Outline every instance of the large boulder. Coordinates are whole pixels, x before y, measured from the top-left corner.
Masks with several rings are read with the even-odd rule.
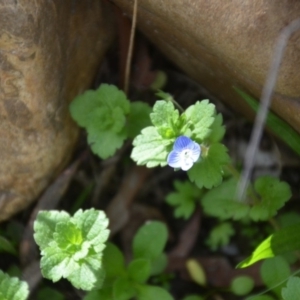
[[[108,8],[100,0],[55,0],[51,1],[43,0],[36,1],[20,0],[5,0],[0,2],[0,221],[6,219],[32,202],[67,163],[72,153],[78,134],[78,127],[71,121],[68,109],[68,105],[72,98],[90,86],[100,62],[113,37],[112,17]]]
[[[175,63],[210,92],[226,102],[234,108],[249,116],[254,115],[247,105],[236,93],[233,89],[233,85],[237,85],[253,95],[259,98],[268,70],[276,41],[281,30],[291,22],[300,16],[300,1],[296,0],[225,0],[138,0],[138,13],[137,26],[167,57]],[[293,35],[288,44],[280,71],[272,105],[272,109],[280,116],[288,122],[300,133],[300,86],[299,82],[300,54],[300,30]],[[133,0],[113,0],[125,13],[131,16],[133,11]]]

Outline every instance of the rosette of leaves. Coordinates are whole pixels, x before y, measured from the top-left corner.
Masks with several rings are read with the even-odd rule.
[[[223,168],[230,160],[225,146],[220,143],[225,133],[225,129],[222,123],[222,116],[216,113],[215,105],[206,100],[198,101],[193,105],[187,108],[181,115],[172,102],[174,101],[170,95],[161,92],[157,95],[164,99],[156,102],[150,115],[152,126],[145,127],[138,136],[133,141],[134,148],[131,154],[132,159],[139,165],[145,165],[149,167],[163,166],[167,165],[167,156],[172,150],[173,145],[177,137],[182,136],[186,136],[201,146],[201,157],[188,171],[188,175],[191,181],[196,183],[199,188],[211,188],[218,185],[222,182],[223,174]]]
[[[123,91],[119,90],[115,85],[103,84],[96,90],[89,90],[75,98],[70,105],[70,111],[73,118],[78,125],[86,129],[88,136],[88,142],[93,152],[103,159],[110,157],[122,146],[125,139],[129,137],[132,138],[143,128],[150,124],[149,115],[151,110],[147,103],[137,102],[130,103]]]
[[[164,289],[160,287],[147,284],[150,277],[161,273],[166,266],[167,261],[166,256],[163,252],[167,239],[167,228],[163,223],[156,221],[148,222],[139,229],[134,238],[132,247],[133,253],[133,259],[126,265],[123,253],[114,244],[108,244],[104,251],[103,262],[106,273],[106,277],[103,286],[100,290],[90,292],[84,299],[87,300],[112,300],[128,300],[132,299],[143,300],[173,300],[173,297]]]
[[[0,270],[0,299],[6,300],[24,300],[28,298],[29,292],[28,284],[24,281],[22,281],[15,277],[10,277],[9,275],[5,273]]]
[[[68,279],[74,287],[85,290],[90,290],[102,287],[105,274],[102,264],[103,251],[105,247],[105,243],[108,238],[109,232],[107,228],[108,224],[108,220],[104,212],[93,209],[87,210],[78,210],[72,218],[68,213],[61,211],[40,211],[34,224],[34,238],[40,249],[42,257],[40,263],[42,274],[45,278],[49,279],[55,282],[63,278]]]

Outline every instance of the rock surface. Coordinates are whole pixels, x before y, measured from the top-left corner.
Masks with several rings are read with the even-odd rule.
[[[137,26],[167,57],[179,66],[190,76],[196,80],[210,92],[226,102],[234,108],[251,117],[253,114],[245,102],[237,95],[231,86],[236,85],[258,98],[260,97],[262,87],[265,81],[274,47],[280,31],[292,21],[300,17],[300,2],[296,0],[242,0],[208,0],[138,0],[138,13]],[[300,30],[292,36],[286,49],[279,76],[271,109],[288,122],[300,133],[300,89],[299,78],[300,56]],[[133,0],[113,0],[125,13],[131,16],[133,9]]]
[[[112,17],[104,2],[97,0],[44,0],[38,1],[16,0],[5,0],[0,2],[0,221],[3,221],[30,204],[68,162],[78,135],[78,127],[71,121],[68,109],[68,103],[79,93],[90,86],[101,59],[112,39],[113,34]]]

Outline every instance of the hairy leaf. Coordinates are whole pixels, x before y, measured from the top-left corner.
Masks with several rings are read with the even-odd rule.
[[[26,300],[29,294],[29,289],[28,284],[24,281],[22,281],[15,277],[11,277],[7,274],[3,272],[0,269],[0,299],[7,300]]]
[[[117,149],[121,147],[127,135],[125,128],[126,118],[130,111],[130,106],[129,101],[124,93],[112,85],[102,84],[97,90],[93,91],[90,90],[76,97],[70,105],[70,111],[73,118],[79,125],[87,130],[88,136],[88,141],[94,153],[104,159],[113,155]]]
[[[188,171],[188,175],[191,181],[196,183],[196,185],[200,188],[204,187],[208,189],[217,186],[222,182],[223,174],[223,170],[224,166],[230,162],[230,159],[227,153],[227,148],[221,144],[217,143],[211,145],[207,150],[206,154],[200,158],[200,160]],[[202,149],[202,153],[204,152]]]
[[[184,114],[188,123],[192,124],[191,125],[192,138],[198,142],[201,142],[207,138],[211,132],[211,127],[214,122],[215,118],[215,106],[207,100],[201,100],[203,101],[198,101],[193,105],[187,108]]]
[[[104,271],[102,267],[102,257],[109,231],[107,230],[108,220],[102,211],[97,211],[94,209],[84,211],[80,210],[72,217],[65,212],[57,211],[40,211],[34,225],[35,234],[34,236],[41,249],[42,258],[41,261],[41,270],[44,277],[50,279],[55,282],[62,278],[66,278],[77,288],[85,290],[90,290],[101,287],[104,277]]]
[[[165,166],[167,163],[167,157],[169,150],[170,152],[171,145],[174,141],[170,139],[164,139],[158,132],[155,127],[151,126],[152,127],[147,127],[142,130],[141,134],[136,137],[133,142],[134,147],[131,154],[131,158],[139,165],[145,165],[149,168],[159,166]]]

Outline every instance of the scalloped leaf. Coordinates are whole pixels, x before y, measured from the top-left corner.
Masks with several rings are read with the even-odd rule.
[[[155,104],[153,108],[153,112],[150,114],[150,118],[152,123],[155,127],[160,135],[165,139],[175,138],[177,134],[177,126],[176,126],[179,121],[179,114],[178,110],[174,107],[173,103],[169,101],[169,102],[162,100],[158,100]]]
[[[127,135],[125,126],[126,124],[126,117],[130,111],[130,103],[123,91],[119,90],[115,85],[102,84],[97,90],[89,90],[75,98],[70,105],[70,111],[73,118],[79,125],[87,130],[88,136],[88,142],[91,147],[93,152],[103,159],[105,159],[113,155],[122,145]]]
[[[159,166],[165,166],[167,163],[167,157],[171,147],[171,145],[174,141],[172,140],[164,139],[158,132],[155,127],[151,126],[152,127],[147,127],[142,130],[141,134],[136,137],[133,142],[134,147],[131,154],[131,158],[139,165],[145,165],[149,168]]]
[[[0,299],[7,300],[26,300],[29,294],[29,288],[28,284],[24,281],[22,281],[15,277],[11,277],[7,274],[3,272],[0,269]]]
[[[207,100],[202,100],[201,102],[199,101],[187,108],[183,115],[185,116],[187,121],[190,125],[191,130],[192,134],[192,139],[198,142],[201,142],[207,138],[210,134],[212,130],[211,128],[215,120],[215,105],[211,103]]]
[[[250,216],[254,221],[263,220],[267,220],[277,214],[277,211],[285,205],[286,201],[288,201],[292,194],[291,193],[290,186],[285,182],[281,182],[276,178],[269,176],[262,176],[257,179],[254,184],[254,188],[259,197],[260,198],[258,202],[254,204],[250,211]]]
[[[227,153],[227,149],[224,145],[219,143],[215,143],[210,146],[206,152],[204,158],[202,155],[199,161],[193,165],[193,167],[187,172],[190,180],[196,184],[200,188],[206,187],[204,188],[210,189],[217,186],[221,184],[223,177],[224,172],[223,171],[224,166],[230,162],[230,159]],[[204,152],[202,149],[202,153]]]
[[[34,236],[39,245],[41,245],[41,269],[43,276],[55,282],[63,278],[67,279],[77,288],[85,290],[90,290],[101,287],[105,273],[102,267],[102,258],[106,240],[108,239],[109,231],[107,230],[108,220],[103,212],[92,209],[84,211],[80,210],[71,218],[67,213],[60,211],[40,211],[34,225],[35,232]],[[45,233],[45,239],[41,238]]]

